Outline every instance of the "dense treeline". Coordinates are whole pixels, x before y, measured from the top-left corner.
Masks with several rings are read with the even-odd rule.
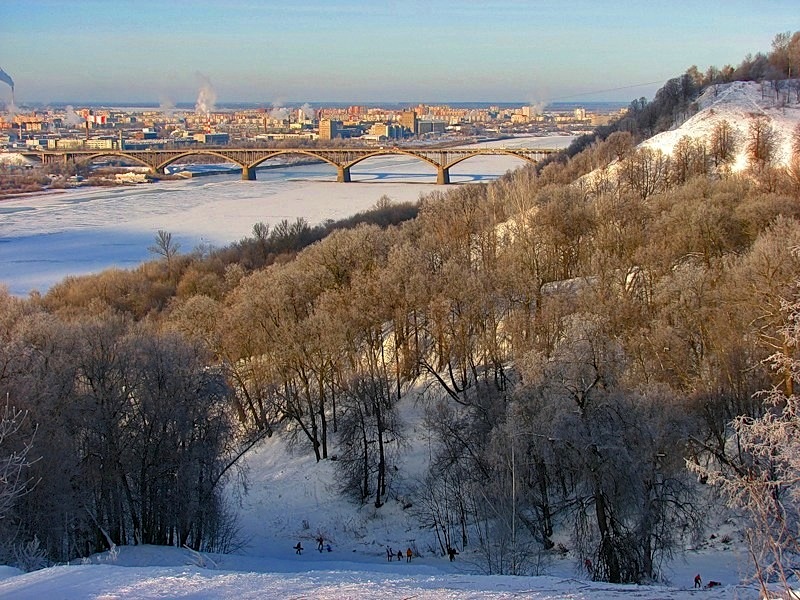
[[[164,259],[130,272],[114,271],[65,281],[43,296],[22,300],[0,295],[0,392],[28,417],[0,441],[4,448],[29,449],[23,465],[27,496],[3,505],[0,522],[6,555],[36,539],[51,560],[63,560],[121,543],[185,544],[193,548],[226,549],[235,541],[235,522],[221,492],[243,453],[263,436],[280,430],[301,451],[335,461],[343,491],[357,502],[381,506],[395,495],[393,468],[410,435],[398,416],[398,403],[412,387],[418,390],[432,444],[429,474],[404,496],[422,525],[431,528],[442,549],[474,547],[488,572],[531,573],[537,551],[554,551],[554,532],[570,530],[576,555],[592,559],[594,577],[613,582],[658,578],[660,560],[702,529],[705,493],[684,462],[702,465],[738,454],[730,423],[736,416],[759,417],[765,410],[755,393],[779,382],[764,361],[778,349],[792,356],[780,333],[800,272],[800,181],[790,168],[775,168],[760,129],[744,140],[727,139],[724,124],[705,143],[687,140],[671,157],[635,148],[632,133],[618,131],[563,163],[518,170],[489,185],[463,185],[429,195],[413,208],[381,202],[375,220],[317,234],[303,222],[254,227],[254,237],[228,249],[179,255],[165,234],[156,245]],[[747,147],[752,171],[733,176],[728,167],[735,147]]]

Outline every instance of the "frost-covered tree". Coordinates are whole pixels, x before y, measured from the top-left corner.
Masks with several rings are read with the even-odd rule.
[[[789,591],[790,583],[800,577],[800,396],[793,392],[795,385],[785,385],[788,379],[794,384],[800,381],[800,360],[797,353],[800,342],[800,299],[784,304],[788,317],[781,331],[784,340],[783,349],[769,359],[781,382],[763,395],[765,413],[759,418],[740,416],[733,420],[730,443],[736,445],[738,452],[725,455],[716,452],[717,460],[710,468],[690,463],[689,468],[708,478],[709,483],[719,486],[730,505],[744,510],[748,520],[746,535],[759,582],[766,598],[767,583],[777,581]]]
[[[33,445],[33,434],[26,436],[23,426],[28,414],[10,405],[7,398],[5,404],[0,411],[0,522],[6,515],[16,502],[27,493],[33,483],[28,476],[28,469],[32,463],[30,455]]]
[[[715,124],[712,130],[709,142],[709,153],[714,165],[718,169],[723,170],[728,167],[734,161],[738,143],[738,136],[736,131],[730,123],[726,120],[721,120]]]
[[[767,117],[759,117],[751,121],[748,131],[747,144],[747,152],[750,163],[752,167],[762,170],[772,165],[778,158],[777,154],[779,149],[780,135]]]
[[[526,482],[525,500],[528,508],[515,507],[515,514],[526,517],[546,538],[549,520],[556,518],[573,527],[575,548],[594,563],[594,578],[614,582],[638,582],[659,578],[660,561],[681,546],[680,532],[694,527],[699,519],[692,487],[682,468],[683,445],[692,422],[679,405],[678,397],[667,389],[652,386],[642,391],[627,388],[623,381],[627,359],[621,346],[603,332],[604,322],[588,315],[574,316],[551,357],[528,355],[521,366],[525,383],[517,393],[517,414],[508,414],[518,449],[523,457],[520,480]]]

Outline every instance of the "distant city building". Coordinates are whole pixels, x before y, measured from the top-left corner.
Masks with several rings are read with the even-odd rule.
[[[195,133],[192,138],[197,142],[209,145],[228,145],[230,137],[228,133],[209,133],[203,132],[201,133]]]
[[[438,134],[443,134],[445,131],[448,124],[446,121],[434,119],[417,120],[417,135]]]
[[[342,126],[342,122],[330,119],[321,119],[319,126],[319,139],[324,140],[331,140],[341,136],[340,130]]]
[[[401,113],[399,121],[402,127],[409,131],[411,135],[417,135],[418,131],[418,125],[417,113],[414,111],[405,111]]]
[[[402,126],[394,124],[380,123],[374,123],[367,132],[371,136],[376,136],[377,138],[394,139],[398,139],[402,138],[403,128]]]

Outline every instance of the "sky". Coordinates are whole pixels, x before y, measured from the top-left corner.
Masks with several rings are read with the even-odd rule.
[[[703,70],[711,65],[738,64],[746,54],[767,51],[775,34],[800,29],[800,9],[797,0],[670,0],[388,0],[0,0],[0,65],[15,81],[15,102],[147,102],[165,104],[195,101],[205,81],[213,87],[217,103],[251,102],[277,105],[298,102],[479,102],[622,101],[651,96],[665,80],[681,74],[693,63]],[[11,89],[0,83],[0,102],[10,102]]]

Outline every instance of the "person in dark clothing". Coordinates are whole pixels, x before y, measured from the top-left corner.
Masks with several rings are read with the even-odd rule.
[[[387,556],[388,562],[392,562],[394,557],[394,555],[393,551],[391,547],[387,547]]]
[[[701,588],[702,586],[702,580],[700,574],[696,574],[694,578],[694,588]]]
[[[397,560],[399,561],[403,561],[402,560],[403,555],[402,550],[398,550],[397,556]]]
[[[301,542],[298,542],[296,546],[294,546],[295,551],[296,549],[296,554],[302,554],[303,546],[302,548]]]
[[[324,546],[324,538],[321,536],[320,535],[317,539],[318,545],[318,550],[321,554],[322,553]]]
[[[457,550],[451,547],[447,547],[447,554],[449,555],[449,559],[451,562],[454,561],[455,555],[459,554]]]

